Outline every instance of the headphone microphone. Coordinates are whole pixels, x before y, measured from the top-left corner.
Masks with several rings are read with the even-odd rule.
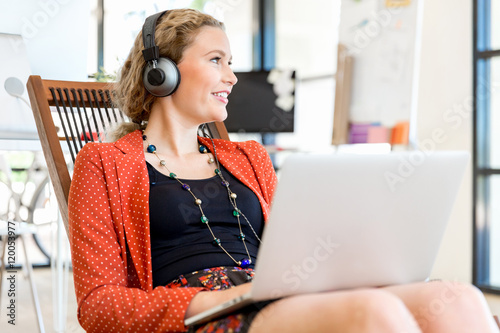
[[[168,10],[149,16],[146,20],[142,29],[144,49],[142,52],[146,65],[143,74],[143,83],[148,92],[157,97],[163,97],[168,96],[174,93],[180,84],[180,73],[174,61],[166,57],[160,57],[159,52],[159,48],[155,43],[155,30],[158,18],[169,12]]]

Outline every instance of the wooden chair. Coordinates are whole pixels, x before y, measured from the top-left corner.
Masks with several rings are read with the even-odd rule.
[[[71,180],[69,167],[74,163],[77,153],[87,142],[99,142],[106,141],[103,132],[116,122],[129,121],[112,103],[112,84],[97,82],[83,82],[44,80],[39,76],[33,75],[28,78],[27,87],[37,128],[52,184],[56,195],[63,222],[68,233],[68,198]],[[229,140],[229,136],[223,123],[212,123],[207,126],[212,137]],[[71,157],[71,161],[67,161],[63,148]]]

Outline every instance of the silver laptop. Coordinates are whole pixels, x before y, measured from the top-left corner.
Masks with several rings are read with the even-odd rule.
[[[250,292],[185,320],[186,325],[199,324],[232,312],[254,302],[300,294],[363,287],[382,286],[428,280],[470,155],[465,152],[408,152],[371,155],[345,154],[295,154],[285,160],[279,172],[279,182],[274,198],[269,222],[265,228],[255,268],[255,275]]]

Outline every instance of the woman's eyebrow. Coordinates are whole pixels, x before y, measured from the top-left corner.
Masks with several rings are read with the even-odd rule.
[[[212,50],[206,53],[205,56],[210,54],[213,53],[219,53],[222,57],[226,57],[227,55],[225,51],[217,49],[213,50]],[[230,56],[230,61],[232,60],[232,56]]]

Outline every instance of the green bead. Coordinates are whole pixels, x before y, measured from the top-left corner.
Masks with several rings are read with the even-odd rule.
[[[208,224],[209,220],[205,215],[202,215],[201,220],[201,222],[206,224],[207,222]]]
[[[217,175],[220,174],[220,170],[219,169],[215,169],[215,172]]]
[[[169,176],[171,179],[174,179],[178,176],[174,173],[170,173]]]
[[[234,216],[236,217],[240,216],[240,212],[238,210],[234,210],[233,213]]]

